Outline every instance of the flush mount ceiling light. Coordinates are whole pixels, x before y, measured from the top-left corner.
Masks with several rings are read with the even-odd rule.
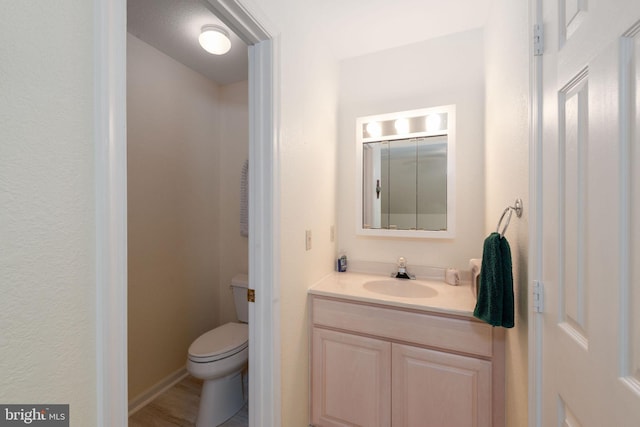
[[[202,28],[199,38],[199,42],[203,49],[212,54],[218,55],[222,55],[228,52],[231,48],[231,44],[228,32],[222,28],[214,25],[204,25]]]

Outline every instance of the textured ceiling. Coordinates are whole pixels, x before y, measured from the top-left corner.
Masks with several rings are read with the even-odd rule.
[[[202,26],[206,24],[216,24],[228,29],[200,0],[127,0],[127,26],[128,32],[171,57],[221,85],[247,80],[248,76],[248,65],[247,46],[233,32],[229,31],[232,45],[231,49],[227,54],[219,56],[207,53],[199,46],[198,39]]]

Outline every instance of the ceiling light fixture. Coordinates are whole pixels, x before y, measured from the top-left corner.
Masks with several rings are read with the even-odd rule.
[[[218,55],[222,55],[228,52],[231,48],[231,44],[228,32],[219,26],[211,25],[204,25],[202,28],[199,38],[199,42],[203,49],[212,54]]]

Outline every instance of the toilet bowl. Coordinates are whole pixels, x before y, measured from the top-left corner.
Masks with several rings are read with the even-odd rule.
[[[230,322],[209,331],[197,338],[191,345],[188,352],[187,370],[193,376],[203,381],[196,427],[214,427],[223,423],[239,411],[246,402],[248,391],[244,386],[248,363],[248,323]],[[246,275],[236,275],[232,281],[232,286],[238,319],[245,322],[248,320],[248,310],[246,298],[246,290],[248,286],[248,279]]]

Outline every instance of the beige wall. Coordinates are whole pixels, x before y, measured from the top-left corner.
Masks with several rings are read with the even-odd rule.
[[[513,263],[514,285],[516,297],[516,314],[515,327],[507,332],[507,403],[507,426],[527,426],[528,394],[528,343],[527,332],[528,304],[527,289],[528,227],[529,196],[528,187],[529,137],[528,130],[529,106],[528,102],[529,80],[529,45],[530,37],[527,2],[515,2],[507,0],[495,0],[485,32],[487,92],[486,103],[487,124],[486,129],[486,233],[494,231],[503,209],[514,202],[517,197],[522,198],[524,203],[523,218],[513,218],[506,234],[511,247]]]
[[[134,37],[128,35],[128,195],[129,273],[128,296],[129,396],[132,400],[175,371],[184,367],[189,345],[197,336],[225,321],[236,320],[228,287],[232,274],[247,271],[246,239],[239,236],[239,203],[240,171],[247,152],[247,82],[221,87]]]
[[[440,267],[454,267],[467,270],[469,259],[481,256],[484,227],[484,77],[483,36],[482,30],[473,30],[345,60],[340,63],[339,135],[338,246],[350,259],[393,263],[400,256],[404,256],[410,264]],[[375,238],[356,235],[356,201],[361,199],[356,192],[355,122],[357,117],[445,105],[456,104],[457,127],[456,156],[456,237],[452,239],[419,239]]]
[[[232,292],[230,288],[231,280],[234,275],[248,272],[248,239],[240,234],[239,218],[240,214],[240,192],[241,172],[244,161],[248,158],[248,83],[245,81],[220,87],[221,118],[220,129],[220,153],[217,166],[220,177],[219,205],[219,233],[218,248],[220,265],[219,270],[219,302],[220,324],[237,320]]]
[[[82,0],[62,2],[0,2],[0,193],[0,403],[70,403],[70,424],[76,426],[91,426],[96,424],[95,224],[93,117],[93,3]]]

